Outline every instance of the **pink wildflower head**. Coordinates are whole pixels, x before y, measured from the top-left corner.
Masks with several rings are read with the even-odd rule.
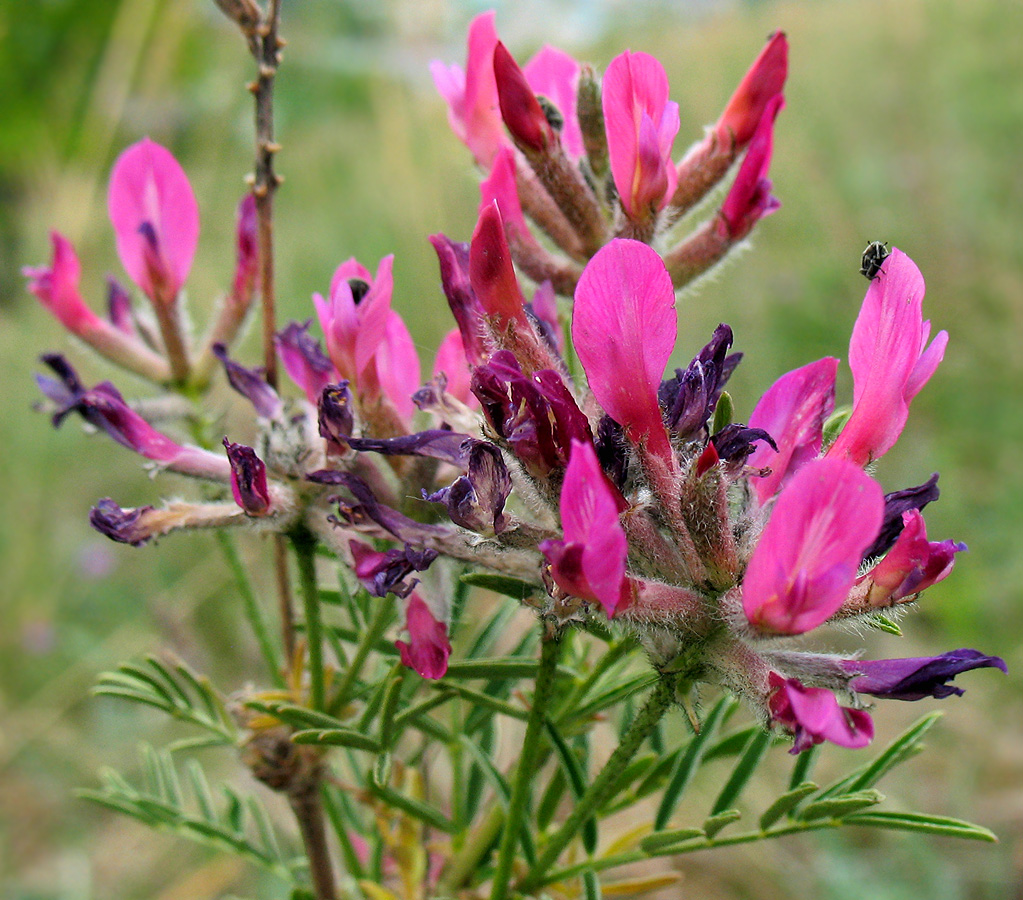
[[[800,468],[820,453],[824,422],[834,409],[835,380],[838,362],[835,358],[827,357],[787,373],[776,381],[761,398],[750,417],[749,427],[764,429],[776,442],[777,450],[763,441],[746,462],[753,468],[770,468],[768,475],[751,480],[761,505],[777,494]]]
[[[906,254],[894,247],[870,284],[853,330],[849,357],[854,383],[853,412],[843,431],[828,451],[828,455],[845,458],[861,466],[879,458],[895,444],[907,420],[910,402],[933,374],[943,357],[948,337],[943,330],[928,344],[931,323],[922,319],[922,303],[925,287],[921,272]]]
[[[673,143],[680,125],[678,105],[668,100],[668,81],[662,65],[649,54],[626,51],[609,64],[603,79],[603,105],[611,170],[623,208],[632,220],[646,221],[667,204],[677,186],[677,173],[671,158]]]
[[[619,521],[620,496],[610,484],[602,471],[592,444],[574,440],[561,494],[560,504],[564,541],[550,540],[541,543],[540,548],[550,564],[552,578],[567,594],[600,602],[609,618],[628,603],[630,594],[625,572],[627,545],[625,533]]]
[[[116,161],[111,176],[108,199],[109,213],[115,232],[118,253],[127,273],[154,302],[171,302],[177,295],[189,274],[198,241],[199,225],[198,205],[186,175],[169,151],[146,137],[124,151]]]
[[[72,244],[62,235],[55,231],[50,233],[53,251],[50,267],[25,267],[22,272],[29,280],[28,288],[55,317],[73,334],[80,335],[101,326],[100,318],[84,303],[79,291],[81,268]]]
[[[591,389],[604,410],[623,427],[633,443],[645,442],[654,453],[667,459],[672,453],[657,396],[663,371],[673,350],[677,331],[674,290],[662,260],[652,248],[638,241],[616,238],[596,253],[583,272],[576,291],[572,327],[573,341]]]
[[[954,565],[955,554],[967,550],[966,545],[950,540],[939,542],[928,541],[923,516],[917,508],[902,513],[903,528],[891,549],[865,577],[871,583],[868,597],[871,606],[882,607],[910,599],[932,585],[942,580],[950,574]]]
[[[882,524],[884,501],[880,487],[857,467],[839,460],[816,460],[805,465],[780,493],[747,567],[743,585],[743,608],[749,621],[757,631],[769,634],[790,635],[804,633],[823,623],[840,608],[852,587],[864,550],[872,544]]]
[[[408,598],[406,608],[406,627],[410,641],[397,640],[395,644],[399,650],[402,663],[427,679],[439,679],[446,673],[448,661],[451,651],[446,624],[435,616],[427,604],[417,592],[413,591]]]
[[[720,146],[738,151],[750,141],[775,98],[780,97],[787,76],[788,62],[788,44],[785,34],[779,30],[770,36],[767,43],[742,80],[713,129]]]
[[[772,157],[774,120],[784,103],[783,97],[779,94],[769,101],[734,181],[721,208],[721,223],[727,233],[727,238],[733,242],[743,239],[752,229],[757,222],[780,207],[779,201],[770,194],[772,184],[767,175]]]
[[[772,692],[768,702],[772,719],[794,735],[795,741],[790,753],[796,754],[826,740],[844,747],[857,749],[867,746],[872,740],[874,731],[871,716],[865,711],[840,706],[834,695],[827,689],[806,687],[797,678],[785,679],[772,670],[769,675],[769,686]]]

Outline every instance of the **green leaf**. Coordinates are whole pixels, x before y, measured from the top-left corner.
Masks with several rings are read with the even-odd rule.
[[[330,715],[298,705],[281,702],[266,702],[254,700],[248,700],[245,705],[252,709],[272,716],[284,723],[300,729],[342,729],[346,726],[344,722]]]
[[[707,749],[702,762],[707,763],[714,759],[738,755],[743,752],[754,734],[763,730],[760,725],[753,725],[727,735]]]
[[[849,785],[848,792],[858,791],[871,787],[890,770],[914,755],[919,751],[922,738],[926,733],[942,716],[942,712],[934,712],[923,717],[897,738],[857,777]]]
[[[558,717],[558,723],[563,726],[568,722],[583,722],[590,719],[610,706],[616,705],[626,699],[644,691],[657,681],[659,676],[655,674],[643,673],[623,681],[618,682],[597,695],[587,703],[577,707],[573,710],[566,710],[564,715]]]
[[[751,737],[743,754],[719,795],[712,808],[712,816],[722,813],[733,805],[763,759],[772,741],[772,734],[759,728],[757,732]]]
[[[710,434],[716,434],[728,425],[732,423],[734,414],[734,406],[730,394],[726,391],[722,391],[714,411],[713,424]]]
[[[664,829],[675,810],[681,797],[701,763],[704,753],[726,714],[736,703],[730,696],[726,695],[719,700],[705,720],[699,733],[692,738],[681,756],[661,799],[655,818],[654,830],[660,831]]]
[[[987,828],[968,822],[952,818],[914,813],[900,812],[877,811],[851,815],[843,819],[845,823],[892,830],[906,830],[938,835],[991,842],[997,842],[997,836]]]
[[[876,613],[866,619],[867,625],[878,630],[897,636],[902,636],[902,632],[900,627],[895,621],[888,617],[879,613]]]
[[[424,822],[439,830],[452,834],[457,830],[453,822],[438,810],[431,806],[418,800],[413,799],[389,787],[372,786],[374,794],[387,803],[411,816]]]
[[[386,750],[378,754],[373,765],[370,776],[371,782],[374,787],[381,788],[385,788],[389,785],[392,759],[390,752]]]
[[[590,868],[582,873],[583,891],[583,896],[584,900],[601,900],[602,897],[601,886],[598,874]]]
[[[766,831],[779,819],[797,807],[804,799],[818,790],[818,785],[812,782],[804,782],[793,789],[783,794],[774,801],[761,816],[759,823],[762,831]]]
[[[478,707],[483,707],[519,720],[527,720],[528,712],[521,708],[491,696],[483,692],[473,690],[455,682],[449,682],[443,679],[430,684],[437,689],[453,691]]]
[[[874,790],[867,790],[824,799],[808,804],[796,817],[804,822],[822,818],[841,818],[860,811],[876,804],[884,800],[884,795]]]
[[[469,572],[460,577],[461,582],[470,586],[478,587],[511,597],[520,602],[536,594],[541,590],[538,586],[512,577],[490,573]]]
[[[576,756],[556,727],[549,719],[545,719],[546,730],[551,739],[557,756],[565,772],[568,785],[575,799],[580,799],[586,791],[587,785],[586,775]],[[584,848],[590,856],[596,851],[598,840],[598,830],[596,817],[589,817],[581,826],[581,834]]]
[[[731,823],[741,818],[742,813],[736,809],[727,809],[712,815],[703,823],[703,829],[708,839],[712,839],[724,828]]]
[[[532,658],[520,658],[503,657],[487,659],[471,659],[459,660],[449,663],[446,679],[512,679],[535,678],[537,673],[538,661]]]
[[[661,852],[664,848],[689,841],[695,838],[702,838],[706,836],[703,828],[683,828],[655,832],[640,840],[640,848],[647,853]]]
[[[292,735],[292,739],[295,743],[325,746],[342,746],[377,753],[381,748],[377,740],[365,734],[346,728],[336,728],[334,729],[312,729],[297,731]]]

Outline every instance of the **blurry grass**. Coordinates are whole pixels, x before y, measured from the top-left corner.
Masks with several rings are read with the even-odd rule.
[[[74,239],[85,262],[85,290],[99,306],[104,271],[119,272],[105,214],[105,174],[119,149],[147,134],[173,148],[189,173],[201,202],[204,235],[189,289],[192,309],[204,310],[230,277],[233,211],[251,164],[249,68],[242,44],[210,5],[141,0],[116,4],[64,3],[52,21],[0,11],[0,36],[25,51],[6,58],[0,186],[4,191],[0,296],[0,359],[3,363],[0,552],[5,629],[0,634],[0,806],[22,813],[0,824],[0,859],[19,897],[174,896],[174,885],[159,871],[182,848],[169,838],[131,837],[131,826],[74,805],[69,787],[91,781],[101,760],[132,766],[135,729],[156,723],[85,696],[94,674],[130,654],[170,646],[234,688],[249,668],[250,639],[239,631],[225,577],[200,538],[176,537],[141,552],[104,542],[87,527],[87,511],[96,498],[110,495],[126,506],[152,502],[189,486],[148,480],[135,459],[68,423],[60,434],[29,410],[37,395],[28,375],[38,351],[65,348],[91,381],[109,375],[66,340],[11,276],[18,266],[48,258],[47,229],[58,226]],[[626,45],[664,60],[683,119],[680,146],[712,121],[769,30],[784,27],[793,47],[787,106],[779,121],[772,177],[784,207],[758,230],[754,248],[681,301],[680,358],[696,352],[720,320],[732,324],[746,359],[732,382],[740,416],[779,374],[822,355],[847,356],[848,335],[866,287],[856,268],[866,240],[887,239],[913,255],[928,281],[926,313],[952,336],[945,363],[915,402],[904,440],[877,467],[886,490],[919,483],[938,469],[944,495],[926,514],[932,539],[964,539],[972,549],[909,621],[913,652],[973,644],[1023,667],[1023,545],[1020,388],[1023,384],[1023,171],[1019,164],[1023,119],[1022,7],[1016,2],[861,2],[761,4],[672,26],[634,16],[599,49],[565,43],[565,49],[603,65]],[[395,252],[396,307],[405,314],[427,364],[448,323],[426,234],[440,231],[467,240],[475,218],[476,180],[429,85],[425,63],[433,54],[461,60],[463,48],[441,52],[431,28],[388,27],[400,6],[369,16],[363,7],[311,2],[288,9],[286,61],[279,84],[280,169],[287,179],[278,201],[282,317],[308,318],[310,292],[326,290],[335,264],[354,255],[373,269],[382,254]],[[770,896],[757,872],[784,890],[783,860],[804,866],[798,881],[812,896],[846,898],[860,886],[879,899],[913,896],[914,884],[941,898],[997,898],[1018,874],[1022,768],[1019,682],[987,674],[972,677],[967,699],[949,702],[939,750],[914,765],[920,782],[902,785],[907,803],[981,820],[1004,834],[1004,851],[895,839],[890,854],[852,834],[821,844],[793,841],[770,863],[771,849],[693,863],[690,886],[709,877],[707,895]],[[86,860],[106,840],[130,841],[133,852]],[[875,655],[906,654],[895,638],[871,638]],[[877,717],[882,728],[896,730],[904,708],[892,703]],[[267,568],[265,546],[245,548],[256,570]],[[51,51],[50,69],[32,62]]]

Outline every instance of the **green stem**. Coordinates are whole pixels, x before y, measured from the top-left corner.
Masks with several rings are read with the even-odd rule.
[[[544,875],[583,826],[603,804],[611,794],[620,776],[644,741],[674,702],[676,677],[662,674],[644,706],[637,715],[622,740],[600,772],[576,804],[572,812],[548,843],[532,868],[517,886],[517,890],[525,895],[534,892],[544,879]]]
[[[271,640],[256,599],[249,577],[241,560],[233,536],[219,529],[215,535],[234,578],[242,603],[244,613],[252,629],[267,667],[276,686],[284,688],[286,684],[282,671],[281,663]]]
[[[352,689],[369,655],[380,636],[390,623],[392,612],[391,604],[385,599],[377,600],[375,613],[359,642],[354,656],[339,685],[327,711],[334,716],[347,702]]]
[[[319,711],[325,711],[325,676],[323,662],[323,643],[320,605],[315,566],[316,541],[313,535],[302,528],[291,535],[292,541],[296,556],[305,620],[305,630],[309,663],[311,704],[312,708]]]
[[[543,622],[541,656],[536,680],[532,707],[530,711],[521,753],[512,786],[492,883],[491,900],[503,900],[507,897],[512,867],[519,842],[531,786],[536,776],[536,762],[543,736],[547,707],[553,695],[560,649],[561,628],[551,623]]]

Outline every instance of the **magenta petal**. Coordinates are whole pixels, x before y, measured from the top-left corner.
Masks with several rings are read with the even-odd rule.
[[[853,330],[849,356],[854,382],[854,408],[848,423],[828,452],[828,456],[842,456],[862,466],[889,451],[899,437],[908,417],[909,403],[935,370],[943,355],[948,335],[941,331],[925,350],[929,327],[922,319],[922,303],[925,287],[923,277],[912,260],[894,247],[878,274],[871,282]]]
[[[586,267],[576,288],[572,330],[573,340],[591,389],[603,409],[626,429],[634,443],[645,438],[656,453],[671,453],[657,398],[661,377],[675,344],[677,325],[672,282],[660,257],[652,248],[638,241],[615,239],[598,251]]]
[[[470,371],[460,330],[456,327],[447,334],[442,341],[436,355],[433,372],[435,377],[443,372],[447,380],[445,388],[448,393],[463,403],[479,405],[470,390]]]
[[[795,743],[791,752],[797,753],[826,740],[841,746],[857,749],[867,746],[873,738],[873,724],[869,714],[864,711],[840,706],[834,695],[826,689],[806,687],[796,679],[784,679],[775,672],[769,674],[769,684],[773,692],[768,703],[772,718],[795,734]]]
[[[524,302],[515,272],[504,228],[502,213],[495,202],[482,209],[470,244],[469,267],[469,281],[481,306],[487,315],[493,317],[499,328],[504,328],[513,323],[525,329],[531,328],[525,313]]]
[[[574,159],[581,158],[585,152],[576,109],[577,89],[580,71],[579,62],[560,50],[546,44],[523,68],[526,79],[534,93],[551,101],[561,114],[564,122],[561,132],[561,141],[567,153]]]
[[[84,302],[79,291],[81,267],[72,244],[62,235],[54,230],[51,234],[53,253],[50,267],[25,267],[22,274],[29,279],[28,288],[41,302],[70,332],[80,335],[102,325],[98,317]]]
[[[427,679],[439,679],[446,673],[451,647],[447,633],[447,625],[435,618],[426,603],[417,593],[413,592],[409,597],[406,609],[406,626],[410,639],[407,643],[400,640],[395,642],[399,650],[402,663]]]
[[[780,202],[770,194],[772,185],[767,176],[773,152],[773,132],[774,120],[784,104],[783,98],[779,93],[768,103],[735,179],[721,208],[721,215],[727,229],[727,238],[732,241],[738,241],[745,237],[759,220],[779,208]]]
[[[108,210],[115,232],[118,253],[126,271],[149,297],[173,298],[187,279],[197,245],[199,229],[198,205],[185,173],[169,151],[146,137],[124,151],[114,164],[109,187]],[[163,285],[154,282],[154,276],[164,281]]]
[[[966,550],[966,545],[952,541],[932,542],[928,540],[923,516],[919,510],[912,509],[903,513],[903,528],[894,544],[884,557],[866,576],[871,582],[869,597],[871,604],[877,606],[893,603],[919,593],[948,576],[953,568],[955,554]]]
[[[774,33],[749,70],[728,103],[715,129],[719,141],[727,146],[734,142],[735,148],[740,149],[752,138],[770,101],[781,94],[787,76],[788,60],[788,44],[784,33],[779,31]]]
[[[384,337],[376,349],[375,360],[377,375],[381,388],[405,422],[410,421],[415,411],[412,396],[420,386],[420,366],[417,350],[407,327],[399,314],[390,309],[386,322]]]
[[[501,212],[505,228],[517,239],[526,243],[536,243],[534,238],[526,223],[522,210],[516,184],[516,172],[514,152],[511,147],[502,147],[496,154],[490,176],[480,184],[481,201],[479,211],[481,215],[485,208],[496,203]]]
[[[774,496],[801,467],[820,453],[824,422],[833,410],[838,359],[827,357],[790,372],[778,379],[761,398],[749,419],[749,427],[762,429],[769,433],[777,444],[777,450],[762,441],[746,462],[751,468],[771,468],[771,474],[751,481],[761,505]]]
[[[871,545],[883,521],[884,499],[880,487],[857,467],[840,460],[815,460],[805,465],[781,492],[749,563],[743,584],[743,606],[750,623],[758,630],[774,634],[799,634],[819,626],[840,608],[852,585],[864,550]]]

